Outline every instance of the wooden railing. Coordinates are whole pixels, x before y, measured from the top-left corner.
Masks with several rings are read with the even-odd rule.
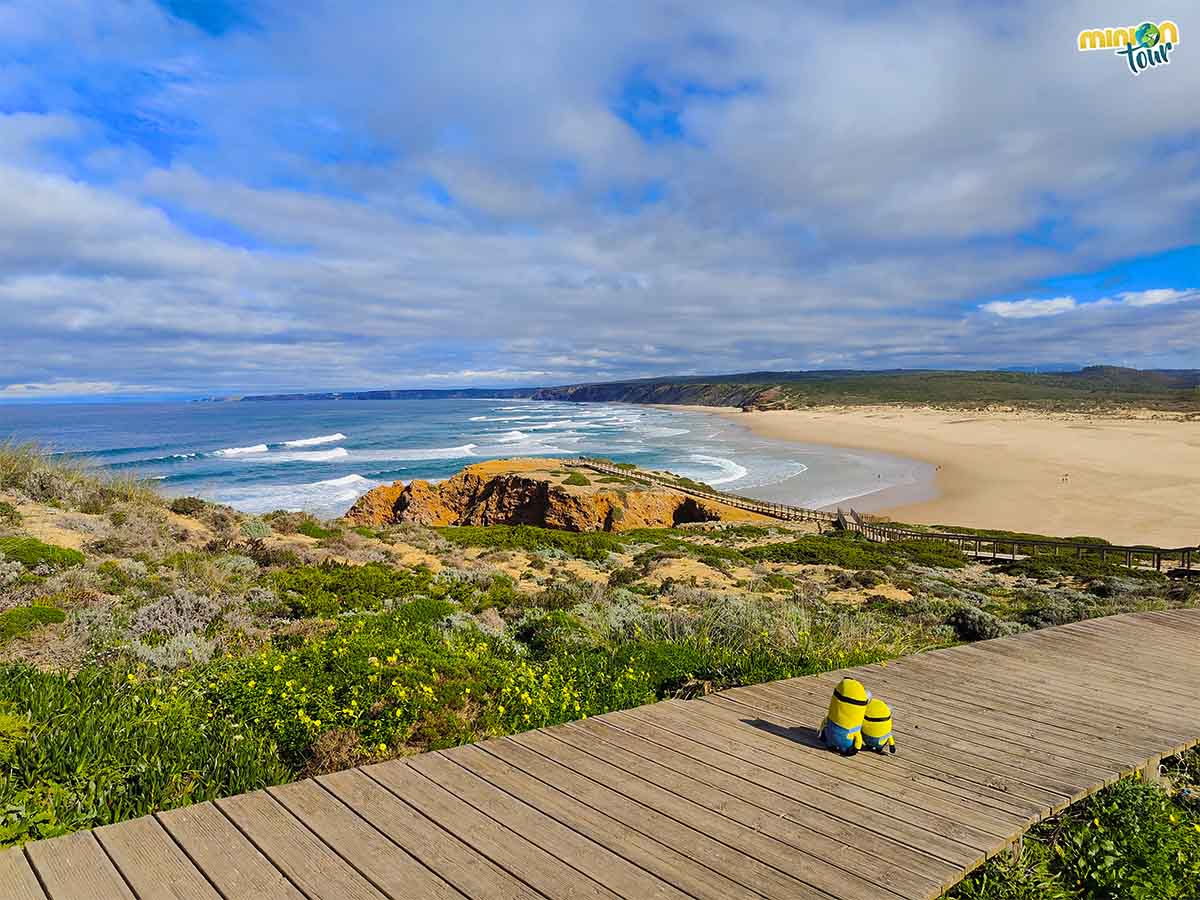
[[[747,498],[732,494],[693,487],[678,478],[627,468],[598,459],[580,458],[576,463],[596,471],[644,483],[660,485],[682,493],[785,521],[816,521],[861,534],[868,539],[879,542],[916,539],[944,542],[978,558],[1001,560],[1013,560],[1040,554],[1085,556],[1094,554],[1103,562],[1111,560],[1127,568],[1149,568],[1174,574],[1200,574],[1200,547],[1165,548],[1143,545],[1128,546],[1011,536],[994,536],[964,532],[936,532],[898,527],[865,519],[852,509],[833,512]]]

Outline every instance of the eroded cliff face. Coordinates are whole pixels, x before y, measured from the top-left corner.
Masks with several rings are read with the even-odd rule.
[[[564,485],[561,471],[554,470],[555,461],[540,460],[537,468],[514,466],[515,471],[497,471],[500,463],[488,463],[470,467],[438,485],[417,479],[407,485],[400,482],[377,488],[362,497],[344,517],[355,524],[374,526],[399,523],[414,523],[428,526],[522,524],[576,531],[614,531],[650,527],[669,527],[690,522],[716,521],[725,518],[742,518],[738,511],[667,490],[631,484],[616,488],[593,483],[586,486]]]

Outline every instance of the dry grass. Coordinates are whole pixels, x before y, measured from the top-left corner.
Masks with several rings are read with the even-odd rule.
[[[164,501],[147,483],[130,476],[117,475],[99,470],[84,461],[61,455],[54,455],[37,444],[0,443],[0,489],[17,493],[35,502],[53,504],[87,513],[107,512],[119,503],[162,506]]]

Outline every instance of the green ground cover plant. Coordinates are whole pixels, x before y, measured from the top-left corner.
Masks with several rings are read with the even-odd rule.
[[[587,486],[591,484],[591,480],[586,476],[578,472],[573,472],[564,479],[563,484],[574,486]]]
[[[790,542],[761,545],[741,551],[745,557],[752,560],[800,564],[818,564],[838,566],[849,569],[873,569],[891,565],[913,564],[956,569],[967,565],[967,557],[954,547],[940,542],[913,539],[893,541],[885,543],[871,543],[857,535],[844,534],[835,537],[817,536],[805,536]]]
[[[65,620],[65,614],[62,610],[52,606],[32,605],[34,606],[13,608],[0,613],[0,646],[17,637],[23,635],[42,625],[59,623]]]
[[[43,565],[53,569],[63,569],[84,564],[84,555],[77,550],[55,546],[30,537],[15,536],[0,538],[0,556],[16,561],[31,570]]]
[[[611,533],[579,533],[520,525],[516,526],[463,526],[439,528],[438,533],[451,542],[464,546],[533,551],[548,549],[559,550],[569,556],[586,560],[603,561],[610,552],[619,551],[623,546],[622,537]]]
[[[1171,766],[1172,790],[1128,777],[1065,811],[1061,816],[1036,825],[1025,837],[1023,850],[1018,861],[998,857],[971,875],[947,895],[954,900],[1194,900],[1200,880],[1200,804],[1196,799],[1200,768],[1200,751],[1192,750]]]

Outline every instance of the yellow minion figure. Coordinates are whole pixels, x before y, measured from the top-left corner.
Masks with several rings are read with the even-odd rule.
[[[890,708],[882,699],[872,698],[868,703],[865,709],[865,718],[862,727],[862,738],[863,744],[866,748],[881,753],[888,752],[892,754],[896,753],[896,745],[893,735],[892,714]]]
[[[818,735],[825,745],[847,756],[854,755],[863,745],[862,731],[866,712],[872,694],[859,682],[851,678],[845,678],[835,687],[829,708]]]

